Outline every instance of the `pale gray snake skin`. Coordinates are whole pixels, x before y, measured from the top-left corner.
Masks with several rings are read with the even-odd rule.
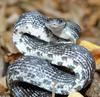
[[[62,19],[50,19],[35,11],[31,12],[29,12],[24,14],[20,17],[16,23],[14,30],[13,36],[13,40],[16,46],[20,52],[24,54],[24,56],[23,57],[18,59],[15,63],[9,66],[7,74],[7,82],[8,86],[11,91],[12,95],[15,97],[51,97],[51,93],[55,88],[55,93],[58,94],[62,95],[66,95],[74,91],[79,91],[84,88],[91,83],[94,74],[95,68],[95,63],[94,59],[88,50],[76,44],[76,41],[79,37],[80,27],[76,24],[75,23],[70,21],[66,21]],[[54,85],[55,83],[55,87],[53,87]]]

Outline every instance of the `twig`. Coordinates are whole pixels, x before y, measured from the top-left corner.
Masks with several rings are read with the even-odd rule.
[[[52,97],[55,97],[55,87],[57,83],[55,80],[53,83],[52,95]]]

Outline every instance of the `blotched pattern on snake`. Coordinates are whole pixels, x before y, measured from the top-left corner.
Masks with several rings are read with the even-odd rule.
[[[94,59],[90,53],[87,49],[76,44],[76,42],[80,35],[80,27],[75,23],[71,21],[58,18],[49,18],[39,13],[40,12],[32,11],[34,12],[29,12],[21,15],[15,25],[14,30],[13,37],[13,41],[20,52],[23,53],[23,57],[18,59],[15,63],[9,66],[7,74],[7,83],[9,88],[14,96],[15,97],[51,97],[51,92],[53,91],[53,87],[55,90],[56,95],[57,94],[66,95],[74,91],[78,91],[86,87],[91,81],[92,80],[95,69],[95,63]],[[55,87],[52,86],[54,86],[55,83]]]

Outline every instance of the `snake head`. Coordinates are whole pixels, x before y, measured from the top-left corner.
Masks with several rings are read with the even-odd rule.
[[[53,32],[58,31],[63,29],[65,25],[65,20],[60,18],[50,18],[45,22],[45,26]]]
[[[76,43],[76,42],[80,35],[80,32],[81,30],[79,25],[72,21],[68,20],[64,21],[66,20],[59,18],[50,18],[45,22],[45,26],[52,31],[53,34],[61,38],[68,40],[70,40],[70,42],[75,43]]]

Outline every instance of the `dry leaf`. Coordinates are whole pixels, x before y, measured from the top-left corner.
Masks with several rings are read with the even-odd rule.
[[[100,6],[100,0],[88,0],[89,4],[91,5],[95,5]]]
[[[99,46],[88,41],[82,40],[79,42],[79,46],[80,45],[86,48],[91,52],[94,57],[96,61],[96,64],[100,64],[100,46]]]
[[[18,51],[14,44],[13,45],[12,37],[12,33],[10,32],[4,32],[1,37],[1,41],[0,42],[1,42],[1,46],[5,48],[11,53],[17,53]]]
[[[0,5],[0,6],[0,37],[2,33],[1,32],[4,32],[6,29],[6,19],[5,15],[6,5],[3,1]]]
[[[0,77],[0,97],[12,97],[10,95],[10,91],[8,89],[6,82],[6,77]]]
[[[92,28],[94,26],[96,26],[94,25],[98,22],[96,21],[99,21],[100,17],[100,11],[99,9],[97,13],[97,11],[92,14],[89,19],[88,22],[89,27]]]
[[[0,54],[0,77],[3,76],[5,66],[4,61],[3,55]]]
[[[86,48],[90,51],[92,51],[96,49],[100,49],[100,46],[99,46],[88,41],[82,40],[80,40],[79,45],[80,45]]]
[[[5,56],[4,55],[4,59],[6,63],[10,63],[11,64],[15,62],[15,60],[22,56],[22,54],[21,53],[17,53],[15,54],[9,54]]]
[[[1,77],[0,80],[0,92],[6,92],[7,91],[6,78],[7,77]]]
[[[83,95],[78,92],[74,92],[70,93],[68,97],[85,97]]]

